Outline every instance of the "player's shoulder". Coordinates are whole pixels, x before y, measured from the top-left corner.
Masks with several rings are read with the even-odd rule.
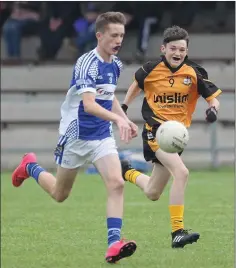
[[[113,61],[119,68],[123,68],[123,64],[119,57],[118,57],[114,55],[113,57]]]
[[[138,69],[135,73],[135,78],[138,83],[139,83],[139,87],[142,89],[144,89],[144,81],[149,74],[162,62],[162,58],[155,60],[146,62],[145,64]]]
[[[199,76],[200,74],[203,78],[208,79],[208,74],[206,70],[200,65],[193,61],[192,61],[187,58],[187,60],[185,62],[187,65],[192,67]]]
[[[151,61],[146,62],[141,68],[147,73],[149,73],[155,68],[163,61],[161,57],[159,59]]]
[[[75,65],[87,65],[87,66],[93,62],[93,61],[97,59],[96,54],[95,55],[94,50],[92,50],[80,56],[77,60]]]
[[[85,74],[85,73],[90,72],[91,69],[94,70],[98,68],[98,60],[96,54],[95,55],[94,50],[92,50],[88,52],[79,57],[76,62],[74,69],[75,69],[75,76],[82,72]]]
[[[121,73],[122,72],[124,67],[123,68],[123,63],[122,62],[117,56],[113,55],[113,63],[115,64],[118,76],[119,77]]]

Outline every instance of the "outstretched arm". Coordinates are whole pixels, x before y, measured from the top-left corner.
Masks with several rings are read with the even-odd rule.
[[[121,107],[120,103],[119,102],[116,97],[114,97],[113,102],[112,108],[112,112],[113,112],[118,115],[122,117],[126,120],[128,120],[128,117],[127,116]]]
[[[91,92],[83,92],[82,95],[84,110],[85,112],[95,116],[103,119],[106,120],[114,122],[118,127],[120,133],[120,137],[123,142],[124,140],[127,144],[133,136],[132,131],[132,129],[129,123],[123,118],[119,115],[113,112],[111,112],[99,105],[95,100],[95,93]]]
[[[138,85],[137,81],[135,80],[131,85],[128,90],[124,100],[123,103],[124,104],[128,105],[127,106],[140,94],[141,90]]]
[[[129,105],[136,97],[140,94],[141,90],[138,85],[137,81],[135,80],[131,85],[128,90],[122,105],[121,106],[125,113],[126,113]]]
[[[132,138],[136,137],[138,134],[138,129],[137,125],[133,123],[133,122],[129,120],[125,112],[122,107],[121,107],[119,102],[115,96],[113,100],[112,112],[113,112],[118,115],[122,117],[127,121],[131,128],[131,134]]]
[[[210,123],[212,123],[216,121],[217,119],[217,114],[219,110],[220,104],[220,102],[215,98],[212,99],[208,101],[207,100],[209,107],[206,111],[206,120]]]
[[[206,71],[202,68],[200,69],[202,70],[199,74],[197,71],[197,82],[198,92],[208,103],[209,107],[206,111],[206,120],[207,122],[212,123],[216,121],[217,119],[217,113],[219,109],[219,101],[215,98],[218,96],[223,92],[213,83],[208,79],[208,75]]]

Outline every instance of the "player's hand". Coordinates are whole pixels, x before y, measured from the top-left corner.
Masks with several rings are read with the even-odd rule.
[[[210,123],[212,123],[216,121],[217,119],[217,109],[216,111],[215,107],[211,106],[213,107],[208,108],[206,111],[206,121]]]
[[[128,106],[126,104],[122,104],[121,107],[125,114],[127,114]]]
[[[131,121],[129,120],[128,122],[131,128],[131,134],[132,138],[134,138],[138,136],[138,126]]]
[[[128,143],[132,138],[132,133],[131,135],[132,131],[131,128],[129,124],[126,120],[121,117],[116,121],[116,125],[117,124],[120,134],[120,137],[123,142]]]

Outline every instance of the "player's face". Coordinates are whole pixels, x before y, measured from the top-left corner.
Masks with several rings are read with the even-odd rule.
[[[167,61],[170,65],[171,67],[176,68],[183,62],[187,54],[188,49],[187,48],[187,44],[186,40],[176,40],[178,41],[173,41],[168,43],[164,46],[165,45],[162,45],[161,50],[162,52],[165,56]]]
[[[99,45],[104,51],[105,52],[110,55],[116,55],[119,51],[121,47],[122,42],[124,37],[125,32],[124,25],[120,24],[109,24],[103,33],[99,32],[97,34],[98,43]]]

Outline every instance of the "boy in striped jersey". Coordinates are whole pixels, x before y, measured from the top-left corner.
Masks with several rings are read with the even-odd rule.
[[[125,257],[131,256],[136,249],[136,243],[133,241],[125,241],[120,239],[120,234],[122,225],[123,209],[123,197],[124,183],[121,172],[121,167],[114,138],[112,132],[112,121],[116,124],[119,130],[121,140],[127,143],[134,137],[137,136],[137,126],[127,118],[114,94],[122,67],[120,60],[115,56],[118,52],[121,46],[124,35],[125,18],[123,14],[118,12],[107,12],[98,17],[96,23],[96,35],[98,44],[96,48],[80,57],[77,61],[74,68],[71,83],[64,102],[61,107],[61,118],[59,130],[60,137],[55,152],[55,158],[58,166],[56,177],[46,171],[37,164],[37,160],[34,153],[29,153],[24,156],[20,164],[12,174],[12,182],[15,187],[19,187],[25,180],[30,177],[34,178],[43,189],[54,199],[59,202],[63,201],[68,197],[70,192],[79,168],[88,162],[93,163],[99,172],[106,186],[108,194],[107,209],[108,249],[105,257],[107,262],[114,263]]]

